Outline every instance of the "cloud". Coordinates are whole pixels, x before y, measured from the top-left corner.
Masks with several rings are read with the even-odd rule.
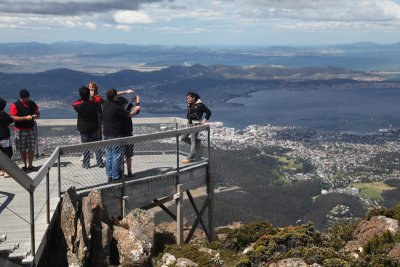
[[[124,24],[145,24],[152,23],[153,21],[146,12],[140,11],[119,11],[114,14],[114,19],[117,23]]]
[[[31,30],[39,29],[62,28],[84,28],[93,30],[97,28],[96,22],[87,21],[86,19],[73,16],[67,16],[63,17],[55,16],[40,16],[36,15],[8,14],[0,14],[0,29],[33,29]]]
[[[116,25],[115,28],[116,30],[129,31],[131,30],[131,27],[128,25]]]
[[[235,3],[243,7],[239,14],[243,17],[251,17],[259,19],[271,19],[275,18],[284,19],[294,19],[304,21],[396,21],[400,20],[400,5],[391,0],[305,0],[235,0]]]
[[[90,13],[99,13],[108,12],[111,10],[138,10],[141,4],[157,2],[162,0],[84,0],[69,0],[71,1],[57,0],[2,0],[0,3],[0,13],[15,13],[32,14],[55,15],[76,15]]]

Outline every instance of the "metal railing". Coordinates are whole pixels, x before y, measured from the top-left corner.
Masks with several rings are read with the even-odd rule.
[[[150,118],[138,119],[134,118],[134,136],[81,144],[77,142],[79,134],[76,130],[76,120],[38,120],[38,126],[39,140],[37,149],[41,155],[46,155],[48,149],[53,146],[49,142],[53,135],[64,142],[64,145],[57,145],[51,155],[47,157],[36,174],[32,178],[22,170],[4,154],[0,151],[0,168],[7,172],[17,183],[29,193],[29,215],[30,233],[31,256],[35,258],[35,236],[36,232],[35,225],[39,217],[45,216],[47,224],[50,224],[51,217],[50,213],[53,197],[58,200],[62,193],[66,191],[70,186],[76,186],[78,193],[93,188],[101,188],[101,190],[111,190],[125,185],[126,179],[133,183],[139,183],[154,179],[161,179],[165,175],[172,173],[178,173],[183,168],[190,168],[195,165],[182,165],[181,161],[190,153],[191,145],[180,141],[182,136],[196,133],[200,147],[196,145],[196,164],[203,163],[208,165],[210,152],[210,127],[207,125],[191,127],[186,127],[186,120],[178,118]],[[111,150],[118,154],[121,161],[117,163],[117,167],[122,168],[122,172],[126,177],[129,171],[124,167],[132,156],[132,175],[120,182],[110,182],[106,173],[108,167],[98,166],[96,161],[99,157],[91,158],[91,153],[95,156],[99,153],[102,160],[107,162]],[[81,157],[84,153],[89,154],[89,165],[85,167]],[[149,127],[146,131],[151,132],[146,134],[143,129]],[[68,140],[76,144],[68,144]],[[54,134],[53,129],[58,132]],[[67,133],[62,134],[67,129]],[[57,179],[52,178],[57,175]]]

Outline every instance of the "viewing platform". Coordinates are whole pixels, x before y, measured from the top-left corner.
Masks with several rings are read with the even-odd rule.
[[[18,266],[37,266],[46,245],[49,231],[59,215],[61,195],[72,186],[76,188],[78,195],[83,197],[93,189],[101,190],[105,204],[111,216],[123,216],[134,208],[150,209],[160,207],[177,222],[176,234],[178,243],[189,242],[195,229],[201,224],[202,228],[209,240],[213,240],[214,233],[213,218],[213,197],[214,189],[209,169],[210,151],[210,125],[186,127],[186,120],[178,118],[135,118],[133,137],[124,138],[81,144],[79,134],[76,130],[76,120],[38,120],[38,146],[34,165],[41,167],[38,172],[24,173],[17,164],[18,160],[11,161],[7,156],[0,152],[0,168],[9,173],[10,177],[6,178],[1,177],[0,202],[0,266],[14,263]],[[109,182],[105,169],[97,166],[95,156],[91,157],[89,168],[82,168],[82,154],[87,151],[102,153],[105,161],[104,150],[111,147],[117,147],[126,152],[127,147],[133,148],[132,167],[133,175],[118,182]],[[191,146],[181,141],[181,135],[198,132],[201,145],[197,152],[196,160],[188,164],[182,164],[180,160],[185,159]],[[183,231],[182,200],[185,192],[193,208],[195,220],[189,234],[185,238]],[[199,208],[190,191],[206,185],[207,197]],[[170,202],[175,203],[175,210],[171,211],[164,204]],[[15,156],[20,153],[14,151]]]

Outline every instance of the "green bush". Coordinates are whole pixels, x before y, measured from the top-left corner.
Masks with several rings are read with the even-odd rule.
[[[165,248],[164,253],[169,253],[175,256],[177,258],[175,259],[182,258],[186,258],[191,260],[196,263],[200,266],[210,266],[211,260],[211,255],[205,252],[203,252],[199,251],[197,246],[189,244],[184,244],[182,245],[167,245]]]
[[[350,256],[337,250],[333,248],[329,247],[310,246],[308,247],[299,247],[291,250],[284,254],[280,255],[278,259],[290,258],[295,257],[302,258],[307,264],[311,264],[315,263],[320,264],[324,266],[352,266],[354,260]],[[340,263],[344,263],[341,265],[335,265]]]
[[[385,207],[381,208],[370,209],[367,213],[365,217],[366,220],[370,220],[372,217],[377,216],[385,216],[391,218],[393,218],[394,213],[392,209],[384,208]]]
[[[255,244],[255,250],[248,253],[243,260],[249,259],[252,263],[254,265],[260,262],[267,262],[273,259],[283,259],[287,257],[283,255],[289,255],[295,256],[302,253],[296,251],[295,249],[313,246],[320,246],[324,243],[323,238],[319,232],[315,231],[313,224],[310,223],[299,226],[291,226],[280,229],[270,234],[262,236]],[[293,255],[289,252],[293,250]],[[322,260],[318,260],[318,262],[322,262]]]
[[[223,247],[229,249],[237,251],[241,250],[258,240],[261,236],[276,233],[276,229],[272,227],[271,223],[265,222],[255,222],[247,224],[238,229],[236,229],[228,233],[227,238],[223,243]]]
[[[358,224],[358,222],[355,222],[351,223],[345,223],[337,224],[333,226],[329,229],[327,234],[328,242],[327,246],[333,247],[334,249],[339,250],[343,248],[347,242],[353,239],[353,233],[356,228]]]

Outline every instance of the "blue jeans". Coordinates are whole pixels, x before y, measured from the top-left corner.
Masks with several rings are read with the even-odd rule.
[[[107,146],[105,150],[106,152],[106,176],[114,180],[123,178],[122,177],[122,171],[123,155],[122,150],[123,152],[123,147],[119,145],[110,145],[112,146]],[[104,136],[104,140],[108,140],[117,138],[121,138],[123,136],[114,136],[112,137],[108,136]]]
[[[84,143],[99,141],[100,139],[97,131],[94,132],[89,134],[81,133],[81,142]],[[89,149],[85,149],[83,152],[83,167],[88,168],[90,165],[90,151]],[[95,150],[97,165],[101,165],[104,164],[102,159],[103,153],[100,148],[95,149]]]

